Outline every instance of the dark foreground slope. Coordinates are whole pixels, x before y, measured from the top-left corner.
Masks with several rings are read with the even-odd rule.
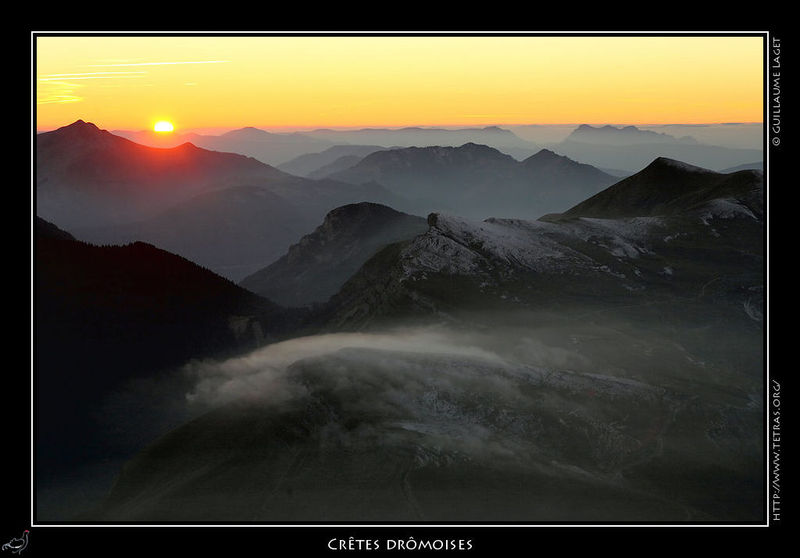
[[[35,401],[37,474],[40,481],[57,480],[61,474],[91,462],[134,450],[117,439],[120,429],[129,431],[147,422],[148,417],[103,416],[108,396],[134,382],[151,382],[193,358],[229,355],[277,338],[299,321],[297,316],[184,259],[144,243],[103,247],[81,243],[43,220],[37,219],[35,251]],[[145,398],[133,407],[141,411],[150,404]]]
[[[266,346],[243,357],[197,364],[186,397],[205,413],[152,444],[126,465],[96,518],[115,521],[438,522],[487,521],[518,522],[756,522],[764,519],[763,390],[763,184],[760,172],[739,175],[736,186],[708,190],[695,169],[660,160],[650,172],[687,203],[641,202],[642,216],[560,215],[537,221],[494,219],[478,222],[438,214],[430,215],[428,232],[380,251],[332,298],[325,316],[330,332]]]

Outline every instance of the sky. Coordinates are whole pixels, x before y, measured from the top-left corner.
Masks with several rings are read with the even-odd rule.
[[[177,131],[258,127],[262,129],[430,126],[468,126],[575,123],[684,124],[763,121],[763,37],[685,36],[593,36],[569,37],[472,35],[360,36],[59,36],[43,34],[35,37],[35,123],[40,131],[57,128],[81,119],[110,130],[144,130],[163,120],[173,123]]]

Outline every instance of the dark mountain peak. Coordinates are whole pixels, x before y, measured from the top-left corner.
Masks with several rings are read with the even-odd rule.
[[[762,179],[751,171],[741,171],[730,174],[723,174],[665,157],[658,157],[649,165],[639,172],[618,182],[567,211],[564,215],[575,217],[620,218],[679,214],[716,199],[756,197]]]
[[[113,146],[125,148],[138,145],[128,139],[115,135],[108,131],[98,128],[94,123],[78,120],[71,124],[51,131],[38,134],[36,138],[37,148],[37,155],[42,159],[46,160],[52,157],[58,158],[86,150],[113,148]]]
[[[493,147],[483,144],[469,142],[457,147],[451,148],[454,156],[465,155],[471,159],[485,160],[489,160],[516,163],[515,159],[509,155]]]
[[[50,134],[67,137],[85,137],[85,138],[97,136],[101,134],[110,134],[107,131],[99,129],[95,124],[78,119],[71,124],[59,128],[50,132]]]
[[[548,149],[542,149],[524,161],[526,163],[530,161],[537,161],[560,160],[572,160],[567,157],[560,155]]]
[[[406,215],[385,205],[371,202],[359,202],[338,207],[328,212],[324,219],[322,227],[328,229],[334,229],[343,226],[349,226],[355,222],[367,219],[385,219]]]
[[[94,130],[100,130],[95,124],[79,119],[72,123],[72,124],[59,128],[59,130],[77,130],[81,129]]]
[[[179,151],[177,150],[183,151],[201,151],[201,148],[198,147],[194,144],[190,142],[185,142],[172,149]]]
[[[354,234],[358,235],[361,230],[366,231],[389,226],[391,222],[407,219],[419,219],[421,218],[409,215],[382,204],[370,202],[359,202],[338,207],[328,212],[322,223],[311,236],[324,237],[329,239],[343,234],[348,235]]]
[[[649,165],[641,171],[642,173],[646,172],[650,173],[657,172],[664,172],[675,173],[675,171],[689,173],[705,173],[718,174],[713,171],[676,160],[665,157],[658,157]]]
[[[468,142],[454,149],[460,149],[466,151],[486,153],[501,153],[496,149],[485,144],[481,144],[472,142]]]

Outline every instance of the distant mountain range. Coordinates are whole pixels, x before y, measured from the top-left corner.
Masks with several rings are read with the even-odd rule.
[[[425,219],[396,211],[386,206],[365,202],[340,207],[328,213],[321,225],[289,248],[288,253],[267,267],[242,280],[241,286],[285,306],[304,306],[316,303],[324,303],[371,257],[380,249],[391,243],[410,239],[426,231],[428,227]]]
[[[290,165],[285,171],[302,176],[308,175],[290,170],[302,171],[302,167],[293,167],[293,160],[304,155],[320,153],[331,147],[353,144],[353,146],[370,145],[387,147],[432,146],[455,146],[470,142],[480,143],[493,146],[517,158],[527,157],[539,149],[536,144],[523,140],[508,130],[494,126],[483,128],[457,128],[451,129],[415,127],[395,129],[368,128],[353,130],[335,130],[321,129],[303,132],[274,133],[252,127],[241,128],[215,136],[192,133],[184,134],[179,133],[161,134],[150,131],[136,131],[114,130],[114,134],[144,145],[155,147],[172,147],[188,142],[205,149],[243,154],[270,165]]]
[[[619,128],[611,126],[596,127],[581,125],[563,141],[549,146],[555,152],[598,167],[636,172],[658,157],[670,158],[717,171],[763,159],[762,150],[730,148],[698,143],[690,137],[676,138],[667,134],[659,133],[630,126]]]
[[[584,124],[577,127],[564,141],[592,143],[597,143],[606,145],[627,146],[645,143],[651,144],[656,143],[677,143],[694,145],[698,142],[690,136],[685,136],[677,138],[668,134],[639,129],[635,126],[618,127],[609,125],[597,127]]]
[[[482,128],[441,128],[409,127],[398,129],[367,128],[356,130],[332,130],[320,129],[305,133],[311,137],[328,140],[337,143],[343,143],[406,147],[416,147],[445,146],[456,147],[468,143],[475,143],[489,146],[520,160],[541,149],[536,144],[522,139],[509,130],[496,126],[489,126]]]
[[[357,184],[375,182],[385,186],[396,194],[412,201],[412,207],[419,213],[442,210],[473,217],[485,217],[496,214],[518,217],[534,218],[549,212],[563,210],[615,182],[615,178],[593,167],[576,162],[547,150],[542,150],[521,162],[491,147],[469,143],[458,147],[438,147],[394,149],[372,153],[350,168],[330,175],[330,179]]]
[[[311,174],[332,163],[330,156],[338,150],[350,165],[356,162],[354,156],[367,156],[361,146],[374,146],[386,149],[394,147],[421,147],[444,146],[457,147],[467,143],[486,144],[520,161],[539,151],[542,145],[558,153],[599,168],[618,169],[628,173],[637,172],[656,157],[664,156],[718,171],[764,158],[760,149],[743,148],[754,143],[751,137],[758,130],[753,126],[666,126],[643,128],[635,126],[594,126],[583,124],[576,127],[559,143],[538,144],[521,138],[508,128],[493,126],[478,128],[441,128],[409,127],[397,129],[369,128],[346,130],[317,129],[303,132],[275,133],[251,127],[234,130],[217,136],[191,133],[160,134],[150,131],[130,131],[118,130],[113,133],[144,145],[155,147],[174,147],[188,142],[205,149],[242,154],[299,176],[321,178],[344,168],[345,160],[332,169]],[[699,141],[692,135],[676,136],[653,129],[701,134],[704,139]],[[726,128],[748,134],[747,140],[737,141]],[[555,135],[564,137],[565,131]]]
[[[204,149],[241,154],[254,158],[268,165],[278,165],[301,155],[326,149],[332,145],[330,141],[297,133],[276,134],[252,127],[246,127],[217,135],[206,135],[193,133],[183,134],[179,133],[161,134],[151,131],[132,131],[116,130],[112,133],[141,144],[156,147],[169,147],[182,143],[189,142]]]
[[[354,164],[364,157],[374,152],[388,149],[384,147],[375,145],[336,145],[321,152],[304,154],[288,162],[282,164],[278,167],[285,172],[298,176],[317,178],[322,178],[338,170],[343,170]],[[346,163],[340,163],[343,159]]]

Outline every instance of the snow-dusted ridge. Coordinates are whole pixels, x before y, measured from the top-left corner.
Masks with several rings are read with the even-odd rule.
[[[401,256],[406,276],[421,271],[443,272],[450,274],[471,274],[491,270],[497,263],[535,271],[551,270],[565,265],[567,261],[576,261],[582,259],[581,255],[563,246],[547,234],[557,232],[557,226],[549,223],[534,221],[490,219],[481,222],[439,213],[434,213],[428,216],[430,231],[416,238],[414,242],[404,250]]]
[[[623,219],[596,219],[582,218],[561,223],[491,218],[481,222],[435,212],[428,217],[429,231],[419,237],[401,253],[405,276],[426,271],[465,275],[491,271],[498,266],[536,272],[565,272],[571,270],[607,270],[603,265],[575,247],[585,243],[600,248],[615,258],[635,258],[651,252],[648,242],[648,233],[662,221],[655,217]]]

